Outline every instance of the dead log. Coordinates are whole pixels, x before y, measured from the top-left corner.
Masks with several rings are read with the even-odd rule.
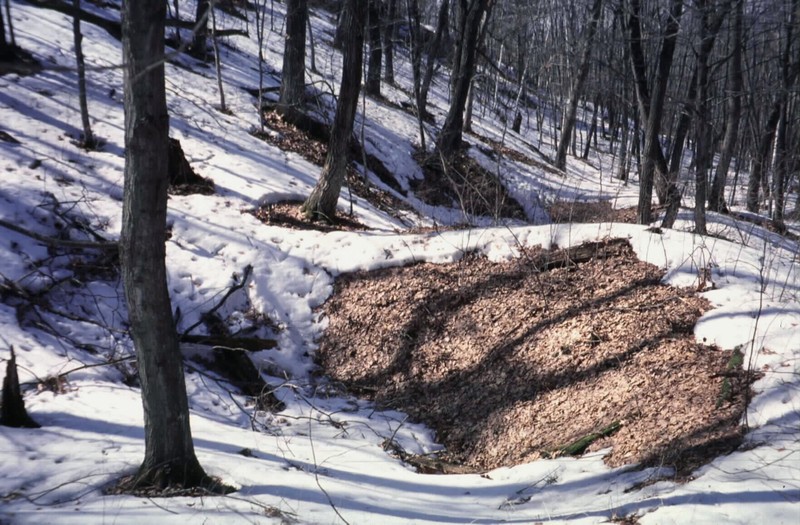
[[[580,263],[584,263],[596,259],[605,259],[616,256],[621,255],[623,251],[630,248],[629,242],[625,239],[611,239],[606,241],[588,242],[571,248],[551,251],[545,251],[532,257],[530,261],[533,266],[541,272],[559,268],[563,268],[573,266]]]
[[[2,396],[2,407],[0,407],[0,424],[4,426],[19,428],[40,428],[40,425],[31,418],[26,411],[21,393],[16,363],[16,358],[13,346],[11,346],[11,358],[7,361],[6,375],[3,381]]]
[[[567,445],[557,448],[552,456],[575,456],[583,454],[590,445],[601,438],[609,436],[621,428],[621,421],[616,421],[596,432],[592,432]]]

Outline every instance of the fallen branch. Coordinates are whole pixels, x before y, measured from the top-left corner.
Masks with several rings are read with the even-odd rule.
[[[581,454],[594,442],[601,438],[609,436],[621,428],[621,424],[618,420],[598,431],[588,434],[569,444],[556,449],[552,456],[556,457],[561,456],[576,456]]]
[[[605,241],[589,242],[567,249],[551,251],[545,251],[535,256],[531,257],[530,261],[537,270],[541,272],[551,270],[557,268],[561,268],[573,266],[579,263],[584,263],[596,259],[606,259],[620,254],[623,249],[629,245],[628,240],[618,238]]]
[[[215,313],[218,309],[222,307],[227,300],[232,294],[246,286],[253,269],[252,265],[248,264],[244,269],[241,281],[233,284],[219,302],[210,310],[201,315],[199,320],[184,331],[181,335],[181,339],[188,342],[193,342],[186,340],[187,335],[195,328],[201,325],[207,318]]]
[[[118,250],[118,242],[102,242],[59,239],[39,234],[23,228],[0,218],[0,227],[2,227],[16,232],[40,242],[51,247],[58,247],[82,249]]]
[[[277,341],[270,339],[264,339],[252,337],[212,336],[184,334],[180,336],[180,342],[199,344],[233,350],[245,350],[255,352],[267,349],[271,349],[277,347]]]

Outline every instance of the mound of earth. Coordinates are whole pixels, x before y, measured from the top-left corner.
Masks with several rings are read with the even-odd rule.
[[[566,446],[588,436],[588,451],[611,447],[608,464],[674,465],[680,475],[740,444],[740,424],[748,382],[729,352],[696,343],[692,333],[695,322],[710,306],[693,291],[663,285],[661,269],[639,261],[626,241],[615,240],[552,253],[533,248],[511,262],[493,263],[475,254],[451,265],[426,264],[344,275],[337,280],[332,298],[322,307],[330,323],[320,343],[318,359],[325,372],[355,394],[373,399],[380,407],[395,408],[432,427],[446,448],[438,460],[477,472],[565,453]]]

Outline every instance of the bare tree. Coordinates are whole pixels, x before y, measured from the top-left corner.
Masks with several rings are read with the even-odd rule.
[[[342,15],[342,20],[344,39],[342,79],[325,162],[317,184],[303,205],[303,212],[308,218],[316,219],[331,220],[335,215],[339,194],[344,181],[350,158],[349,154],[354,122],[360,89],[362,70],[364,37],[366,21],[366,0],[345,0]]]
[[[382,56],[383,52],[382,47],[381,31],[380,0],[368,0],[368,36],[369,48],[365,88],[365,92],[371,96],[380,96],[381,80]]]
[[[728,94],[726,100],[727,110],[725,131],[719,159],[715,172],[709,195],[709,209],[713,211],[721,211],[726,210],[724,192],[727,176],[738,138],[739,124],[741,117],[743,86],[744,82],[742,61],[743,47],[743,22],[744,0],[736,0],[732,33],[729,39],[731,50],[731,62],[728,73]]]
[[[5,27],[2,10],[0,10],[0,61],[11,60],[15,55],[14,50],[14,46],[6,40],[6,36]],[[7,13],[9,19],[10,21],[10,13]]]
[[[207,44],[208,26],[209,10],[212,9],[212,0],[197,0],[195,19],[195,29],[193,41],[191,48],[192,55],[204,61],[207,59]]]
[[[303,101],[305,89],[305,63],[306,29],[308,21],[308,11],[307,0],[287,0],[286,32],[279,100],[277,106],[278,112],[285,116],[290,117],[296,112]]]
[[[127,0],[122,6],[125,124],[125,180],[120,250],[123,280],[128,308],[131,335],[136,348],[144,411],[145,437],[145,457],[131,487],[149,486],[164,487],[171,485],[188,487],[211,486],[212,482],[197,460],[192,441],[183,366],[166,282],[165,249],[168,173],[168,141],[169,121],[166,104],[164,69],[164,34],[166,7],[164,0]]]
[[[459,34],[454,55],[453,70],[453,84],[451,104],[444,123],[437,139],[437,150],[446,163],[452,161],[459,150],[461,145],[464,119],[464,111],[469,94],[469,90],[475,69],[478,42],[480,37],[484,17],[488,16],[492,3],[488,0],[459,0],[458,24]]]
[[[575,125],[578,102],[583,95],[583,87],[589,72],[591,53],[594,42],[594,38],[599,20],[602,13],[602,0],[593,0],[591,11],[591,17],[587,25],[586,33],[587,33],[577,75],[570,93],[570,100],[562,122],[561,136],[558,147],[555,163],[556,167],[562,170],[566,170],[566,156]]]
[[[88,149],[93,149],[96,145],[91,127],[87,101],[85,63],[82,47],[82,43],[83,37],[81,32],[80,15],[81,5],[80,0],[73,0],[73,6],[74,10],[73,19],[73,33],[78,76],[79,98],[79,102],[83,132],[83,136],[80,141],[82,146]]]
[[[641,29],[641,0],[631,0],[629,7],[628,29],[629,35],[628,41],[641,119],[645,124],[645,140],[642,169],[640,176],[640,190],[637,211],[637,221],[642,224],[649,224],[652,219],[651,205],[656,171],[661,179],[666,179],[667,167],[659,139],[665,99],[680,22],[683,12],[683,0],[671,0],[670,8],[659,55],[652,95],[649,91],[647,76],[647,64],[643,47],[644,41]]]

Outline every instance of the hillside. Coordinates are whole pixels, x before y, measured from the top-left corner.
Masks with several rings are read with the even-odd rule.
[[[570,157],[565,173],[552,167],[554,133],[533,131],[538,116],[549,131],[556,127],[546,107],[530,108],[520,134],[508,129],[509,115],[476,109],[459,175],[476,191],[457,192],[421,166],[417,120],[410,110],[413,89],[407,48],[397,48],[396,86],[382,85],[382,99],[362,97],[356,119],[358,146],[333,224],[307,221],[297,210],[319,177],[342,59],[332,45],[337,15],[315,5],[310,9],[317,70],[307,72],[313,122],[292,126],[272,112],[258,116],[258,46],[249,12],[238,4],[216,13],[218,26],[241,33],[219,38],[226,112],[220,111],[215,67],[172,48],[166,68],[171,137],[179,140],[190,168],[207,182],[173,186],[169,200],[167,259],[169,287],[185,358],[193,437],[201,465],[237,492],[224,496],[128,495],[114,488],[141,463],[144,447],[142,405],[117,256],[96,244],[119,240],[123,190],[123,87],[118,1],[84,3],[84,9],[107,22],[83,20],[91,123],[102,146],[90,152],[82,148],[71,17],[38,1],[10,3],[16,42],[42,66],[14,71],[0,67],[0,172],[0,356],[6,364],[14,347],[27,410],[41,429],[0,428],[0,523],[605,523],[794,523],[800,510],[800,317],[797,224],[788,222],[786,236],[773,232],[759,215],[708,213],[708,237],[694,234],[691,210],[681,208],[674,229],[633,224],[639,190],[633,169],[628,184],[618,180],[603,135],[587,160]],[[266,4],[264,87],[268,105],[276,100],[284,41],[284,4]],[[430,91],[428,133],[434,135],[448,108],[447,72],[439,72]],[[184,17],[194,12],[194,2],[177,2]],[[583,131],[591,117],[587,107],[578,114]],[[589,435],[587,446],[567,449]],[[251,361],[257,373],[242,371]]]

